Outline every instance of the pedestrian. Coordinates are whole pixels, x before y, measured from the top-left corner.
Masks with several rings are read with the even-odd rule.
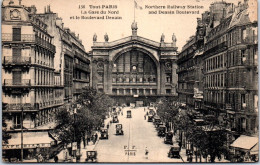
[[[58,161],[58,157],[57,154],[54,158],[55,163],[59,162]]]
[[[144,115],[144,120],[146,120],[146,115]]]
[[[149,151],[147,147],[145,149],[145,158],[148,159],[148,157]]]
[[[97,141],[98,137],[98,134],[96,132],[95,134],[95,138]]]

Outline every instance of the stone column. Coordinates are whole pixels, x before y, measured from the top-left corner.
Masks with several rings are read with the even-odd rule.
[[[104,82],[107,86],[107,92],[108,94],[112,94],[112,76],[113,62],[111,61],[106,60],[105,63],[106,61],[108,69],[107,72],[107,80],[108,81]]]
[[[133,92],[131,87],[130,90],[130,95],[133,95]]]
[[[161,61],[160,64],[161,71],[160,74],[160,78],[161,84],[160,89],[160,93],[157,94],[165,94],[166,93],[165,90],[165,81],[166,77],[165,72],[165,61]]]
[[[104,91],[107,95],[108,93],[108,89],[107,91],[108,83],[108,74],[109,76],[108,72],[109,68],[108,70],[109,64],[106,62],[108,61],[104,61],[103,65],[104,67],[103,73],[104,71],[103,78],[103,83],[102,81],[103,85]]]
[[[123,90],[123,94],[126,95],[126,89],[124,88]]]
[[[161,88],[161,77],[160,79],[161,75],[160,77],[161,73],[160,62],[158,62],[157,71],[157,78],[156,76],[157,80],[157,94],[160,94]]]
[[[121,94],[120,93],[119,88],[117,88],[117,95]]]
[[[172,84],[174,87],[172,89],[172,94],[177,94],[176,88],[178,87],[178,76],[176,72],[177,68],[177,64],[175,60],[173,61],[172,62]]]

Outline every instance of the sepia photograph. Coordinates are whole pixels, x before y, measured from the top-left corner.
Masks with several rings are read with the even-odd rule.
[[[2,106],[2,163],[154,163],[253,163],[259,161],[258,73],[258,0],[90,0],[2,0],[1,14]]]

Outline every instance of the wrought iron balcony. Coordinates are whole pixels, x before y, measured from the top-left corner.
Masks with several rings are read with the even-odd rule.
[[[227,41],[225,41],[213,47],[206,50],[205,53],[205,54],[209,54],[213,53],[216,54],[216,53],[226,49],[227,47]]]
[[[24,112],[25,111],[30,111],[39,110],[39,104],[37,103],[33,104],[29,103],[17,103],[19,104],[15,103],[10,104],[6,103],[3,103],[3,110],[6,111],[21,111],[23,107]]]
[[[14,37],[12,33],[2,33],[2,40],[3,42],[7,41],[22,42],[35,42],[35,43],[40,45],[51,50],[51,51],[55,52],[55,46],[49,42],[48,42],[45,40],[41,38],[36,36],[33,34],[21,34],[20,37]]]
[[[89,72],[90,72],[90,69],[88,65],[75,64],[75,68],[77,68],[84,71]]]
[[[18,57],[8,56],[4,56],[3,59],[3,64],[7,65],[9,64],[22,65],[31,64],[31,57],[22,57],[24,56]]]
[[[24,79],[20,81],[15,81],[12,79],[4,79],[4,81],[3,86],[18,87],[31,86],[31,80],[29,79]]]

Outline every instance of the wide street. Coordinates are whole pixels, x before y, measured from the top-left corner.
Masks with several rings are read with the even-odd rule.
[[[144,120],[144,115],[146,112],[143,107],[135,108],[131,109],[132,113],[132,118],[126,118],[127,113],[125,112],[130,109],[130,107],[125,107],[123,110],[123,115],[119,114],[119,123],[123,125],[124,135],[116,135],[116,131],[115,127],[118,123],[114,123],[110,125],[109,132],[109,140],[104,139],[99,141],[95,148],[98,154],[98,162],[182,162],[182,159],[174,159],[168,158],[167,154],[170,148],[170,145],[164,144],[163,139],[157,136],[157,132],[152,122],[147,122],[147,120]],[[149,151],[148,158],[145,157],[145,150],[146,146]],[[129,155],[127,151],[129,149],[131,151]]]

